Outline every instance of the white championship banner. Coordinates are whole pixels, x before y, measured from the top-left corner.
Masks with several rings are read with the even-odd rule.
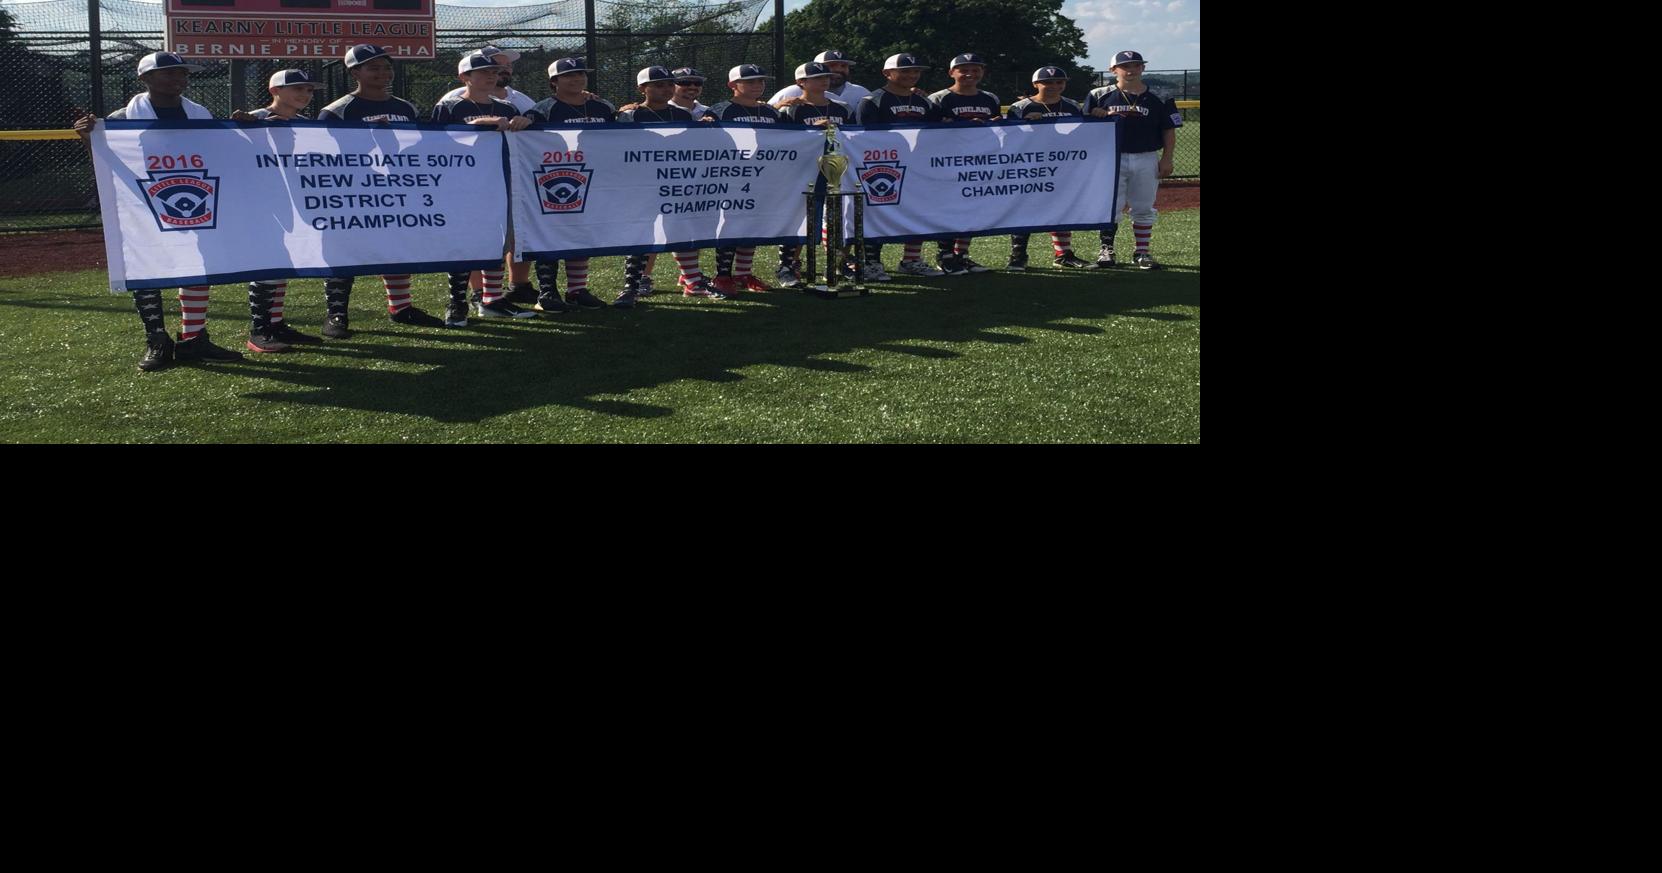
[[[847,191],[857,176],[867,195],[863,229],[868,241],[882,243],[915,239],[1102,228],[1113,222],[1118,182],[1115,123],[1098,120],[1061,119],[1037,122],[882,128],[847,127],[841,135],[851,167],[843,185]],[[845,217],[853,212],[845,203]]]
[[[825,141],[822,130],[804,128],[676,123],[648,125],[606,123],[508,133],[516,256],[549,259],[804,242],[806,231],[805,189],[813,183]]]
[[[502,133],[455,126],[327,124],[246,124],[224,121],[103,121],[95,129],[92,145],[112,290],[125,290],[270,279],[453,271],[500,265],[507,233]]]

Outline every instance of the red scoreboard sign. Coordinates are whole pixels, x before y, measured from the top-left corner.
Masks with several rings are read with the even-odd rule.
[[[353,45],[367,43],[386,47],[394,59],[430,60],[435,56],[435,0],[166,0],[167,49],[193,60],[280,59],[338,59]]]

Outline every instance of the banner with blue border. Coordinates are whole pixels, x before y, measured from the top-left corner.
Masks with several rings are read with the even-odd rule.
[[[500,264],[507,237],[505,160],[500,133],[461,125],[257,124],[217,121],[159,122],[105,120],[94,130],[92,148],[104,223],[111,287],[116,291],[251,280],[462,270]]]

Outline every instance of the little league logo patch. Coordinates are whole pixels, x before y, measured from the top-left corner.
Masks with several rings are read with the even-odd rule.
[[[898,163],[875,163],[868,165],[862,165],[860,169],[860,179],[866,190],[868,204],[874,206],[899,205],[905,167]]]
[[[186,231],[214,229],[216,225],[219,177],[207,176],[208,170],[191,170],[187,171],[152,171],[147,178],[135,180],[153,213],[161,231]]]
[[[567,164],[559,165],[543,164],[537,172],[535,179],[543,214],[574,214],[583,212],[588,188],[592,180],[593,172],[583,164]]]

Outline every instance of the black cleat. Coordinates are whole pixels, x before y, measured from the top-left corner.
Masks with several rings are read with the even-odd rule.
[[[1070,250],[1065,250],[1064,254],[1054,259],[1054,265],[1058,267],[1077,269],[1087,269],[1092,267],[1091,264],[1080,259]]]
[[[443,324],[447,327],[468,327],[469,306],[464,300],[453,300],[447,306]]]
[[[353,331],[349,329],[348,317],[344,314],[332,314],[327,316],[320,332],[325,337],[333,339],[345,339],[353,336]]]
[[[483,318],[534,319],[538,317],[536,312],[520,308],[504,299],[499,299],[493,303],[487,304],[481,302],[476,305],[475,311],[478,317]]]
[[[286,323],[279,323],[271,326],[269,335],[277,340],[291,345],[312,344],[321,344],[322,340],[317,337],[295,330]]]
[[[1109,269],[1117,266],[1114,246],[1105,244],[1100,247],[1098,259],[1095,264],[1095,269]]]
[[[604,308],[606,304],[587,290],[586,289],[576,292],[569,292],[566,296],[566,302],[571,305],[587,309],[595,309]]]
[[[534,308],[539,311],[549,313],[564,313],[572,311],[575,307],[566,303],[558,292],[539,295],[536,299]]]
[[[174,362],[175,345],[171,338],[164,335],[147,338],[147,349],[138,364],[140,371],[150,372],[166,369]]]
[[[423,327],[445,327],[444,321],[431,315],[412,305],[398,311],[389,316],[391,321],[399,324]]]
[[[248,351],[259,353],[277,353],[289,351],[291,347],[288,343],[281,341],[271,332],[261,333],[251,331],[249,338],[245,344]]]
[[[1138,269],[1145,270],[1159,270],[1164,268],[1146,252],[1134,254],[1133,262]]]
[[[537,290],[530,284],[514,285],[507,297],[508,301],[515,304],[527,305],[536,304],[539,296]]]
[[[242,353],[220,347],[212,343],[208,333],[205,329],[188,341],[180,341],[174,345],[174,360],[182,362],[206,362],[211,363],[241,361],[243,357]]]

